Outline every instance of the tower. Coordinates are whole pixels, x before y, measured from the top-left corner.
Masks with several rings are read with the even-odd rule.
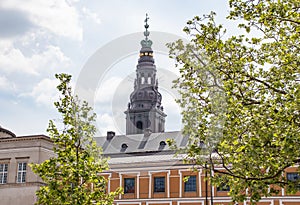
[[[158,90],[158,81],[156,77],[156,67],[154,63],[153,52],[152,47],[152,41],[148,38],[150,33],[148,30],[149,27],[148,22],[148,17],[146,13],[144,37],[146,38],[141,41],[142,47],[140,51],[138,62],[136,69],[136,77],[134,83],[134,90],[130,96],[130,102],[128,103],[128,107],[125,112],[126,116],[126,134],[138,134],[142,133],[146,130],[150,130],[152,132],[164,132],[165,126],[165,117],[167,116],[163,111],[163,107],[161,104],[162,97]]]

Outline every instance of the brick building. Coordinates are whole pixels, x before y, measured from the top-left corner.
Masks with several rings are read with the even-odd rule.
[[[109,163],[110,165],[110,171],[104,174],[109,180],[108,191],[112,191],[119,187],[123,187],[124,193],[115,200],[115,205],[211,205],[211,201],[216,205],[225,205],[230,204],[231,199],[228,195],[229,187],[212,187],[205,178],[206,174],[210,175],[200,168],[197,172],[191,172],[191,165],[184,164],[181,156],[174,157],[174,153],[165,143],[166,139],[174,139],[179,147],[184,147],[188,141],[187,137],[182,137],[180,132],[149,133],[132,135],[123,135],[115,136],[110,131],[107,137],[96,138],[98,144],[102,145],[105,155],[110,157]],[[277,196],[262,199],[257,205],[300,205],[300,192],[294,195],[287,195],[285,189],[281,189]],[[298,176],[296,168],[288,168],[285,173],[290,180],[296,180]],[[185,177],[189,177],[187,182],[182,181]],[[245,205],[250,203],[245,202],[239,204]]]

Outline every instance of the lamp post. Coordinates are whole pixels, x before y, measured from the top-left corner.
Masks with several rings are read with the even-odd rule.
[[[211,165],[210,168],[210,182],[211,196],[211,205],[213,205],[213,187],[211,182],[212,172]]]
[[[205,205],[209,205],[208,202],[208,181],[209,180],[205,180],[205,191],[206,189],[205,196]],[[211,181],[210,182],[210,205],[213,205],[213,189]],[[208,176],[207,171],[208,173],[207,161],[205,164],[205,178],[207,179]],[[210,171],[210,179],[212,176],[212,171],[211,166],[209,167]]]
[[[208,188],[207,173],[207,161],[205,164],[205,180],[206,178],[205,183],[205,205],[208,205]]]

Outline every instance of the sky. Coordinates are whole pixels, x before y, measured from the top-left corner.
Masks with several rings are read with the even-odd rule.
[[[56,87],[58,83],[54,76],[57,73],[68,73],[72,75],[72,85],[74,89],[82,99],[87,100],[97,114],[97,121],[98,135],[105,135],[110,129],[118,134],[125,134],[125,114],[130,94],[133,90],[133,84],[140,46],[140,42],[143,38],[145,13],[149,14],[150,38],[153,42],[154,55],[159,83],[159,89],[163,97],[162,104],[167,115],[166,122],[166,131],[180,130],[182,127],[180,114],[181,110],[174,100],[180,96],[172,88],[172,80],[179,76],[173,60],[168,57],[168,53],[165,43],[174,41],[178,38],[188,39],[188,37],[182,30],[188,20],[192,19],[196,15],[200,16],[216,11],[218,22],[223,24],[231,30],[232,24],[225,19],[229,9],[227,1],[223,0],[154,0],[150,1],[142,0],[132,0],[128,1],[116,0],[91,0],[87,1],[73,0],[0,0],[0,126],[10,130],[18,136],[43,134],[47,134],[46,130],[50,119],[60,123],[60,118],[53,104],[58,98]]]

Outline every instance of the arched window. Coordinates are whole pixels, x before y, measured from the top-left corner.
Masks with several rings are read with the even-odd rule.
[[[142,121],[138,121],[136,124],[137,130],[138,128],[138,133],[142,133],[143,129],[143,122]]]

